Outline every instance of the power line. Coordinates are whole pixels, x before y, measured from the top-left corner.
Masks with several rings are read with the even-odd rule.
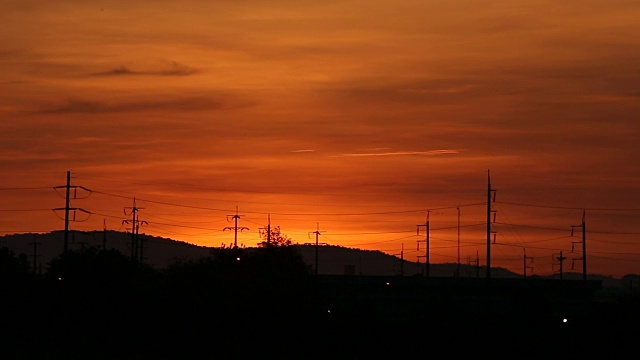
[[[44,211],[49,211],[52,209],[47,209],[42,208],[38,209],[0,209],[0,212],[27,212]]]
[[[4,191],[23,190],[48,190],[51,188],[49,187],[7,187],[3,188],[0,188],[0,191]]]
[[[600,208],[578,207],[555,206],[547,205],[531,204],[511,202],[499,201],[495,201],[496,203],[513,205],[530,207],[545,208],[554,209],[577,210],[602,211],[640,211],[640,208]]]
[[[539,226],[519,224],[498,222],[495,222],[495,224],[511,226],[524,227],[537,229],[546,230],[569,232],[572,230],[570,229],[566,229],[545,227]],[[589,230],[590,233],[602,234],[621,235],[640,235],[640,232],[623,232],[607,231]]]
[[[424,212],[424,210],[403,210],[399,211],[395,211],[363,212],[359,213],[355,212],[339,213],[284,213],[279,215],[290,215],[293,219],[297,216],[325,216],[329,215],[340,216],[361,216],[378,215],[401,214],[420,212]],[[564,228],[559,228],[531,225],[496,222],[494,216],[494,220],[490,223],[494,226],[515,226],[554,231],[560,231],[565,234],[570,229]],[[370,232],[338,233],[332,235],[341,236],[376,235],[410,233],[410,231],[368,231]],[[69,206],[68,209],[71,213],[65,216],[65,221],[82,221],[75,218],[75,211],[84,212],[90,215],[99,215],[121,219],[123,218],[99,213],[78,208],[74,208]],[[142,199],[141,201],[145,201],[152,203],[204,210],[217,211],[228,211],[228,210],[205,207],[184,205],[170,202],[166,202]],[[164,219],[168,222],[152,222],[157,226],[169,226],[174,227],[198,229],[210,231],[221,231],[219,230],[206,227],[188,226],[184,223],[176,224],[172,224],[170,219]],[[582,208],[554,206],[550,206],[509,202],[494,201],[492,202],[496,203],[543,208],[558,209],[567,209],[574,210],[581,209],[586,210]],[[590,228],[589,234],[596,234],[627,235],[640,235],[640,232],[600,231],[595,231]],[[426,211],[433,210],[460,209],[460,207],[467,206],[484,205],[489,204],[489,201],[482,203],[430,208]],[[611,211],[613,215],[615,211],[635,211],[640,209],[628,208],[586,208],[587,210],[596,211]],[[48,209],[0,209],[3,212],[9,212],[13,211],[18,212],[37,211],[46,210]],[[363,244],[370,245],[397,241],[400,239],[392,239],[375,242],[369,242]],[[131,197],[111,194],[106,192],[97,192],[110,196],[131,199]],[[517,246],[506,242],[497,245],[494,234],[492,245]],[[591,244],[595,241],[607,242],[613,244],[624,244],[621,242],[605,241],[594,239],[590,239]],[[555,240],[553,239],[543,239],[523,243],[527,244]],[[482,223],[461,226],[459,220],[457,229],[464,227],[478,226],[485,223]],[[79,190],[81,189],[89,191],[89,195],[95,191],[80,187],[70,186],[74,190]],[[77,192],[73,191],[70,197],[70,200],[78,199]],[[455,226],[449,227],[441,227],[437,229],[433,228],[430,230],[440,230],[457,228]],[[250,211],[247,213],[256,214],[274,214],[270,212],[254,212]],[[460,255],[459,251],[460,245],[458,245],[458,264],[460,261]],[[61,210],[67,210],[67,207],[54,209],[54,211]],[[639,245],[634,243],[623,243],[630,245]],[[55,188],[66,188],[66,186],[60,186]],[[252,222],[254,221],[242,218],[246,221]],[[233,215],[228,215],[227,222],[229,219]],[[489,207],[494,215],[495,211]],[[460,243],[459,234],[458,235],[458,243]],[[235,245],[237,247],[237,235]],[[443,241],[455,241],[447,239]],[[414,237],[410,236],[401,239]],[[236,215],[238,210],[236,205]],[[156,216],[151,213],[150,216]],[[194,216],[186,214],[185,216]],[[499,238],[503,240],[504,236]],[[389,217],[392,218],[400,218],[398,217]],[[134,201],[137,198],[133,197]],[[500,209],[501,213],[504,210]],[[345,219],[345,222],[350,220]],[[477,247],[477,244],[472,245]],[[227,230],[231,229],[230,226]]]
[[[245,193],[272,194],[276,193],[286,195],[319,195],[326,196],[349,197],[368,197],[372,194],[355,194],[351,193],[347,194],[329,193],[318,192],[315,190],[312,192],[297,192],[285,191],[263,190],[251,190],[241,189],[243,190],[216,188],[188,184],[168,183],[147,183],[114,179],[108,180],[91,177],[80,177],[89,180],[95,180],[109,182],[127,183],[130,184],[148,186],[163,186],[187,188],[201,189],[206,190],[222,192]],[[273,187],[270,189],[289,189],[289,187]]]
[[[456,208],[457,206],[451,207],[443,207],[431,209],[419,209],[394,211],[372,212],[348,213],[284,213],[262,212],[243,211],[246,213],[264,215],[272,214],[286,216],[356,216],[379,215],[399,214],[416,213],[423,213],[430,210],[436,210]],[[150,203],[187,208],[216,211],[230,211],[227,209],[216,208],[179,204],[175,203],[151,200],[150,199],[138,198],[138,200]],[[130,199],[131,197],[93,190],[94,193],[111,196]],[[471,203],[469,204],[457,205],[461,207],[483,205],[486,203]]]

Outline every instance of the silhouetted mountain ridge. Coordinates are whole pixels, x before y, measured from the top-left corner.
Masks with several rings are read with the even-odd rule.
[[[318,274],[328,275],[407,276],[426,276],[426,264],[403,260],[399,257],[376,250],[367,250],[331,245],[320,246],[297,244],[293,245],[300,253],[313,272],[316,268],[316,255]],[[194,260],[210,255],[211,247],[201,246],[169,238],[159,237],[139,233],[139,249],[143,263],[159,269],[164,268],[176,260]],[[31,265],[36,258],[36,269],[43,272],[51,260],[63,252],[64,246],[64,231],[54,231],[49,233],[22,233],[0,236],[0,245],[6,246],[17,255],[23,254],[27,256]],[[117,250],[126,255],[132,254],[133,234],[125,232],[107,230],[90,232],[70,231],[68,238],[68,249],[79,249],[86,246]],[[486,276],[486,270],[484,266],[450,263],[430,263],[429,276],[436,277],[464,277],[469,278]],[[589,280],[601,280],[603,287],[622,288],[622,279],[595,274],[588,274]],[[503,268],[492,267],[492,277],[501,278],[522,278],[522,275]],[[582,280],[582,273],[568,272],[563,274],[563,278],[569,280]],[[551,276],[528,275],[533,278],[559,278],[558,274]]]

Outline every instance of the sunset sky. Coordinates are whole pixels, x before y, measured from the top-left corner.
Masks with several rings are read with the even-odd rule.
[[[238,244],[255,247],[268,220],[296,243],[314,242],[317,229],[320,243],[381,251],[425,263],[425,222],[429,215],[431,263],[486,264],[487,175],[495,192],[495,243],[491,248],[491,266],[546,276],[559,271],[559,253],[567,257],[563,270],[581,272],[581,220],[584,210],[588,273],[619,276],[640,271],[640,1],[575,0],[571,1],[443,1],[429,0],[300,2],[291,0],[75,1],[0,0],[0,168],[0,234],[59,231],[64,228],[64,196],[67,171],[71,172],[75,195],[70,206],[79,208],[71,230],[131,230],[126,223],[135,197],[142,233],[215,247],[234,243],[233,214],[240,214]]]

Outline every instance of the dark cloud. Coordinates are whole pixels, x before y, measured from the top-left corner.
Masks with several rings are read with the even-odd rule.
[[[89,76],[101,76],[105,77],[116,76],[131,76],[140,75],[163,76],[189,76],[200,72],[199,70],[177,62],[171,61],[168,69],[137,71],[131,69],[125,66],[121,66],[107,71],[89,74]]]
[[[123,66],[107,71],[101,72],[99,72],[90,74],[90,76],[110,76],[131,75],[138,75],[145,74],[140,72],[130,70],[130,69]]]
[[[41,106],[37,112],[46,114],[75,113],[112,113],[131,112],[154,111],[160,110],[181,111],[225,110],[251,106],[254,104],[247,102],[241,103],[237,101],[228,100],[221,97],[217,97],[195,96],[197,97],[147,99],[123,101],[119,101],[90,100],[78,98],[73,98],[60,105],[49,105]]]
[[[20,55],[21,55],[25,52],[16,49],[12,49],[10,50],[0,50],[0,59],[6,60],[6,59],[10,60],[14,59]]]

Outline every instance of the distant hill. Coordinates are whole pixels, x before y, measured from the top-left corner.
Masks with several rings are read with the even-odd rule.
[[[27,255],[31,264],[33,265],[35,256],[37,270],[44,272],[51,260],[62,253],[64,249],[64,231],[56,231],[42,234],[28,233],[4,235],[0,237],[0,245],[7,247],[17,255],[22,254]],[[210,248],[165,238],[139,234],[138,237],[141,244],[142,257],[144,263],[158,269],[166,267],[175,259],[196,259],[209,255]],[[128,233],[108,230],[87,232],[70,231],[68,241],[68,249],[77,250],[83,247],[94,247],[117,250],[126,256],[131,256],[132,240],[132,234]]]
[[[353,275],[386,276],[398,275],[411,276],[424,276],[426,272],[425,264],[402,260],[398,257],[375,250],[364,250],[331,245],[322,245],[317,247],[318,273],[324,275]],[[50,261],[64,251],[64,231],[55,231],[48,233],[25,233],[0,236],[0,245],[7,247],[17,255],[23,254],[27,256],[31,264],[35,262],[37,271],[45,272]],[[167,238],[139,234],[143,261],[146,264],[158,269],[164,268],[176,259],[191,260],[209,256],[212,248],[192,244]],[[128,256],[131,254],[132,234],[124,232],[108,230],[86,232],[70,231],[68,241],[68,249],[77,249],[90,246],[108,249],[115,249]],[[429,277],[485,277],[487,268],[461,264],[457,275],[458,265],[454,263],[432,263],[429,268]],[[310,268],[315,272],[316,256],[316,247],[312,245],[294,245]],[[618,288],[622,287],[621,279],[591,274],[588,279],[602,281],[603,287]],[[503,268],[492,268],[492,276],[498,278],[519,278],[523,276]],[[582,273],[564,273],[563,278],[570,280],[582,280]]]
[[[318,246],[318,273],[330,275],[364,275],[385,276],[400,275],[411,276],[418,275],[422,276],[426,274],[426,264],[403,260],[398,257],[375,250],[363,250],[332,245]],[[432,263],[429,268],[429,276],[438,277],[455,277],[459,267],[454,263],[436,264]],[[295,245],[305,261],[315,269],[315,255],[316,249],[314,245]],[[482,267],[477,267],[461,264],[459,277],[484,277],[486,270]],[[501,268],[493,268],[496,277],[515,278],[523,276]]]

